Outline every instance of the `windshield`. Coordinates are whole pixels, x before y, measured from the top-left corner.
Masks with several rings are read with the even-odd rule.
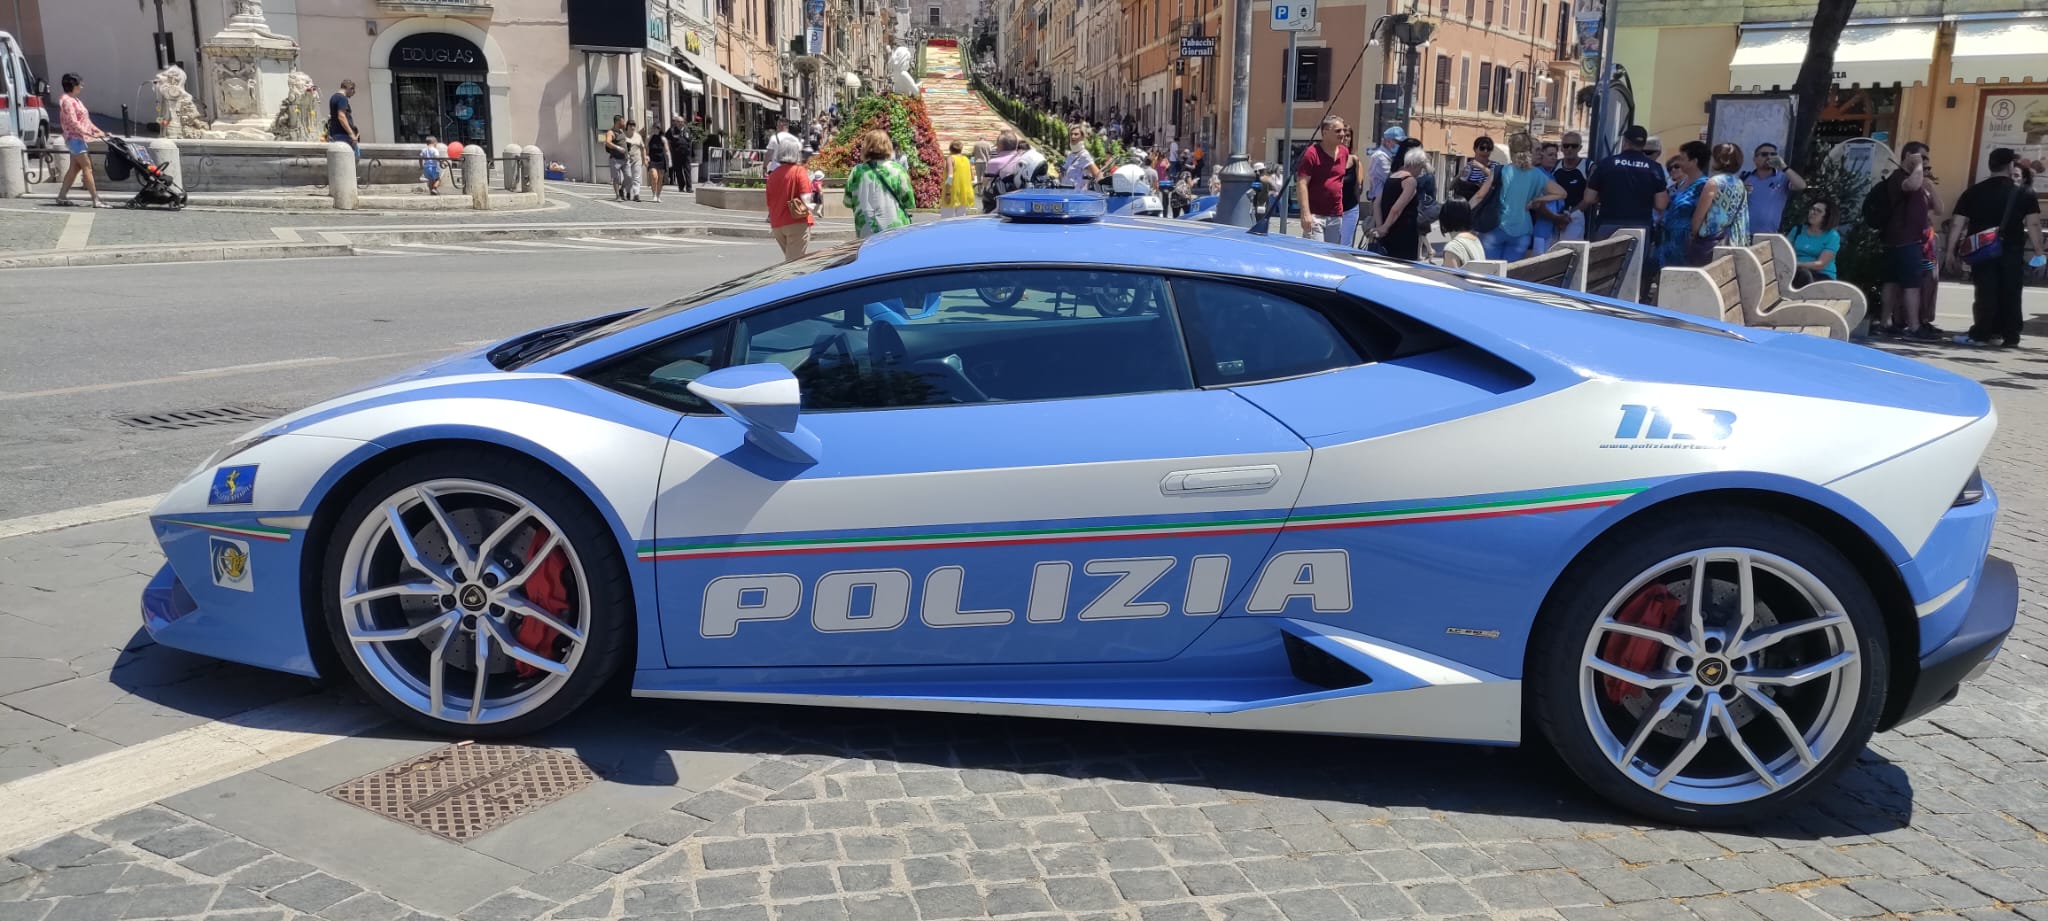
[[[590,342],[712,302],[787,280],[850,264],[857,254],[859,243],[849,243],[792,261],[781,263],[718,283],[692,294],[659,306],[632,311],[612,321],[593,325],[558,328],[547,342],[514,340],[524,347],[498,366],[509,370],[579,347]]]

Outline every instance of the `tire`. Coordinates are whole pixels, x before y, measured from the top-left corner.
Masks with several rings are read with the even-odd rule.
[[[409,458],[371,479],[341,512],[327,536],[319,588],[324,624],[339,659],[368,697],[403,720],[432,731],[472,738],[518,736],[544,728],[576,710],[626,664],[636,623],[629,572],[619,543],[583,494],[545,466],[531,459],[483,449],[449,448]],[[479,646],[484,660],[481,703],[475,692]],[[461,535],[462,560],[450,549],[447,533]],[[392,517],[405,525],[406,542],[395,539]]]
[[[1532,687],[1531,713],[1562,761],[1598,795],[1626,809],[1662,822],[1692,825],[1742,824],[1775,817],[1833,780],[1865,748],[1883,708],[1889,677],[1889,651],[1884,616],[1870,587],[1842,552],[1812,532],[1782,517],[1762,512],[1720,511],[1663,516],[1625,525],[1595,543],[1568,568],[1538,618],[1528,672]],[[1694,635],[1692,584],[1705,572],[1702,629]],[[1749,624],[1741,627],[1744,571],[1749,574]]]
[[[1005,308],[1013,306],[1020,301],[1024,293],[1024,287],[1020,284],[983,286],[976,289],[978,295],[985,305],[996,308]]]

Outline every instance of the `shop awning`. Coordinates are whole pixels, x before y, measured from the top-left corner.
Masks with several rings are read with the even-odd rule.
[[[680,69],[671,64],[656,57],[650,56],[645,59],[651,64],[662,70],[667,72],[677,81],[679,86],[683,91],[700,95],[704,94],[705,86],[699,78]]]
[[[1987,20],[1957,22],[1951,74],[1953,80],[1964,82],[2048,82],[2048,18],[2004,18]]]
[[[1850,24],[1843,32],[1834,61],[1835,86],[1881,86],[1927,84],[1939,23]],[[1806,53],[1807,31],[1803,23],[1799,27],[1744,29],[1730,65],[1730,87],[1736,91],[1777,88],[1790,89],[1795,83]]]
[[[777,108],[778,104],[752,89],[743,81],[715,63],[701,56],[685,51],[679,51],[685,60],[705,73],[706,76],[752,104],[769,108]]]

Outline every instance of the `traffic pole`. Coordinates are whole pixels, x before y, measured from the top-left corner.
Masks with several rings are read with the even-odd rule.
[[[1221,190],[1213,223],[1249,227],[1253,222],[1253,211],[1250,200],[1253,185],[1257,180],[1247,155],[1248,133],[1249,76],[1251,64],[1252,20],[1251,0],[1235,0],[1233,63],[1231,81],[1230,156],[1221,174]]]
[[[1284,177],[1292,178],[1295,155],[1292,144],[1295,115],[1298,73],[1298,31],[1288,31],[1286,85],[1284,89],[1285,109],[1285,122],[1282,154],[1283,161],[1272,166]],[[1286,235],[1287,225],[1286,205],[1291,189],[1282,189],[1269,209],[1269,219],[1273,210],[1279,211],[1279,223],[1282,234]],[[1307,216],[1306,202],[1298,202],[1303,217]]]

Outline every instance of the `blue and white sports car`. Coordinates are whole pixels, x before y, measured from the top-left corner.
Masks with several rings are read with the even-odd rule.
[[[1996,424],[1986,392],[1972,381],[1859,345],[1720,325],[1641,307],[1204,224],[1095,218],[1099,197],[1028,191],[1004,198],[999,215],[902,229],[739,278],[670,304],[548,328],[443,361],[276,421],[229,444],[169,493],[152,519],[168,563],[145,591],[142,617],[161,644],[301,675],[349,675],[390,711],[425,726],[470,736],[522,734],[567,717],[623,669],[637,696],[1003,714],[1511,744],[1546,741],[1592,788],[1622,806],[1669,821],[1732,823],[1775,813],[1849,764],[1871,736],[1940,705],[1993,657],[2016,618],[2015,572],[1987,555],[1998,501],[1975,471]]]

